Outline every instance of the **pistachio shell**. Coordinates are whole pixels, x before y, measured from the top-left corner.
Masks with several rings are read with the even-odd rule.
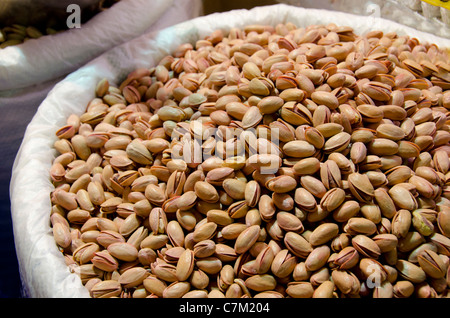
[[[259,225],[254,225],[247,228],[247,229],[240,233],[236,240],[235,244],[235,248],[236,252],[237,253],[241,254],[250,249],[253,244],[255,243],[258,238],[260,233],[260,229]]]

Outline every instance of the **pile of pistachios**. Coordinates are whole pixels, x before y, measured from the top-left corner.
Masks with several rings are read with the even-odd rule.
[[[333,24],[302,27],[287,23],[274,26],[251,25],[226,31],[218,30],[194,43],[184,43],[153,67],[137,69],[116,85],[105,78],[91,89],[95,94],[83,113],[69,116],[65,125],[57,130],[54,146],[58,153],[50,169],[52,184],[50,221],[56,243],[72,273],[76,273],[92,297],[175,298],[437,298],[450,296],[450,171],[449,153],[450,65],[448,54],[440,47],[404,35],[374,31],[358,36],[352,28]]]
[[[12,24],[14,25],[3,27],[0,31],[0,49],[20,44],[30,39],[35,39],[39,38],[44,35],[48,35],[57,33],[56,29],[50,28],[46,28],[45,32],[33,26],[26,26],[19,24]]]

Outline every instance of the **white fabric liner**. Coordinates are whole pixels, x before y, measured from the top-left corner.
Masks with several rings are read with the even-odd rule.
[[[401,35],[406,34],[425,42],[435,43],[441,47],[450,47],[450,41],[384,19],[358,16],[345,13],[315,9],[307,9],[280,4],[275,6],[259,7],[248,10],[238,10],[201,17],[173,26],[158,32],[145,34],[107,52],[68,76],[54,87],[42,103],[28,127],[13,168],[10,189],[13,224],[17,254],[23,284],[31,297],[89,297],[78,276],[70,272],[64,261],[63,255],[58,251],[51,233],[49,217],[51,207],[49,193],[54,189],[49,179],[49,169],[56,153],[53,149],[56,130],[65,123],[66,119],[71,113],[82,114],[87,104],[94,96],[94,88],[100,79],[105,78],[118,85],[123,78],[137,67],[152,67],[165,55],[170,53],[180,44],[187,42],[195,43],[197,39],[203,38],[216,29],[228,30],[232,27],[243,27],[249,24],[268,24],[274,26],[279,23],[293,22],[299,27],[315,24],[332,24],[352,26],[357,34],[363,34],[370,30],[381,30],[385,32],[396,32]]]

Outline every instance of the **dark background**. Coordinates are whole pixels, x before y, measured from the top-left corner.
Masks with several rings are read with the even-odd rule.
[[[0,298],[14,298],[21,297],[21,283],[19,275],[18,266],[15,250],[10,210],[9,187],[12,166],[18,149],[19,149],[26,126],[31,119],[35,111],[34,107],[26,107],[29,105],[6,104],[8,105],[1,105],[2,114],[0,116],[0,144],[2,148],[0,151],[0,256]]]

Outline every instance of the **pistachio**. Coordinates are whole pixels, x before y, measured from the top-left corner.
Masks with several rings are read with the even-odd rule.
[[[236,200],[241,200],[245,198],[246,181],[245,183],[244,181],[237,179],[225,179],[223,182],[222,186],[225,192],[232,198]]]
[[[291,282],[290,284],[289,282],[287,289],[286,288],[286,293],[293,298],[310,298],[313,296],[314,292],[314,288],[313,288],[311,283],[307,282]]]
[[[380,249],[381,253],[383,253],[388,252],[394,250],[397,246],[398,242],[398,238],[394,235],[392,234],[387,233],[383,234],[379,234],[374,236],[373,239]]]
[[[302,258],[306,258],[313,249],[312,245],[304,238],[298,234],[294,232],[287,232],[285,235],[284,240],[285,244],[289,251],[290,251],[295,255]]]
[[[336,96],[331,93],[323,91],[316,91],[311,94],[311,99],[316,103],[319,105],[324,105],[331,109],[335,109],[339,106],[339,102]]]
[[[405,209],[411,211],[417,209],[418,205],[416,200],[409,190],[402,185],[400,184],[396,184],[398,185],[394,185],[389,191],[389,194],[392,199],[396,205],[397,206],[401,209]]]
[[[321,165],[320,170],[320,174],[321,180],[326,189],[337,188],[342,188],[342,176],[341,169],[337,162],[331,159],[326,161]]]
[[[71,236],[70,235],[70,231],[69,227],[61,223],[57,223],[53,225],[52,232],[55,239],[56,244],[57,244],[63,248],[67,247],[71,244],[72,240]]]
[[[138,252],[138,258],[141,264],[145,266],[147,266],[154,262],[156,259],[156,254],[152,249],[148,248],[140,248]]]
[[[439,212],[437,218],[437,220],[438,226],[442,234],[448,237],[450,237],[450,220],[449,222],[450,211],[449,209],[445,209],[445,210]]]
[[[379,82],[373,81],[371,81],[362,85],[362,92],[365,93],[371,98],[378,101],[388,101],[392,92],[392,90],[390,86],[386,84]]]
[[[303,225],[301,221],[298,217],[293,214],[288,212],[281,211],[277,213],[276,217],[278,224],[280,228],[286,231],[300,232],[303,231]]]
[[[93,258],[100,248],[97,244],[93,242],[89,242],[78,247],[73,253],[73,257],[76,262],[80,264],[84,264],[90,262]]]
[[[260,275],[255,275],[250,277],[245,280],[245,286],[252,290],[260,292],[269,290],[273,290],[276,285],[276,281],[274,277],[272,275],[268,274],[264,274]]]
[[[399,127],[394,125],[388,124],[382,124],[377,127],[376,131],[377,133],[377,137],[390,139],[391,140],[397,141],[401,140],[405,137],[405,133],[402,128]]]
[[[332,223],[323,223],[314,229],[309,238],[309,243],[314,246],[322,245],[323,244],[331,240],[335,237],[336,237],[339,231],[339,227],[336,224]]]
[[[255,127],[262,119],[262,115],[258,107],[256,106],[251,106],[246,112],[242,119],[242,128],[246,129]]]
[[[167,284],[162,280],[158,278],[154,275],[150,274],[148,277],[143,280],[143,284],[144,286],[147,291],[160,297],[162,297],[163,293],[163,292],[167,286]]]
[[[377,244],[374,241],[374,240],[366,236],[359,234],[352,238],[352,245],[358,252],[367,257],[376,258],[374,259],[378,258],[381,253],[381,251]]]
[[[322,198],[325,194],[327,191],[325,186],[321,181],[314,177],[307,175],[309,176],[302,176],[300,179],[300,183],[302,186],[304,188],[317,198]]]
[[[362,202],[369,202],[374,195],[374,189],[367,176],[362,174],[357,173],[353,173],[348,176],[348,181],[349,189],[358,200]]]
[[[270,114],[274,113],[280,109],[281,108],[288,97],[284,97],[284,98],[276,96],[268,96],[263,98],[258,102],[257,107],[258,107],[261,114]]]
[[[414,285],[409,281],[398,281],[394,286],[394,291],[393,289],[394,295],[394,297],[399,298],[407,298],[411,296],[413,294],[414,290]]]
[[[180,256],[177,263],[176,270],[176,275],[179,280],[179,281],[183,281],[187,279],[191,274],[194,268],[194,253],[192,250],[186,249]]]
[[[342,249],[337,255],[333,262],[336,265],[342,270],[350,269],[358,264],[359,260],[359,254],[355,248],[351,246],[347,246]]]
[[[199,199],[200,199],[207,202],[213,203],[218,201],[219,197],[217,190],[210,184],[204,181],[200,181],[200,182],[195,183],[194,189],[195,193]]]
[[[418,266],[410,262],[403,260],[398,260],[396,264],[395,265],[397,269],[400,276],[409,281],[413,283],[419,283],[423,282],[426,278],[426,275],[424,271]]]
[[[337,134],[328,139],[325,143],[323,147],[323,149],[326,153],[339,152],[344,151],[342,150],[346,149],[350,142],[351,136],[351,135],[344,131]]]
[[[320,168],[320,161],[316,158],[312,157],[310,158],[306,158],[298,161],[293,167],[295,174],[300,175],[311,175],[318,171]]]
[[[245,184],[244,194],[245,200],[245,201],[249,207],[254,207],[258,204],[260,197],[260,187],[259,183],[253,180],[252,180]]]
[[[162,296],[164,298],[181,298],[188,292],[190,288],[190,284],[187,282],[173,282],[164,289]]]
[[[358,202],[353,200],[350,200],[345,202],[339,207],[333,211],[333,218],[338,222],[344,222],[350,219],[357,214],[360,210],[360,206]]]
[[[119,278],[118,282],[124,287],[122,288],[128,288],[135,287],[141,284],[143,281],[149,274],[146,269],[145,269],[141,267],[136,267],[128,269],[127,270],[123,272]]]
[[[433,223],[431,222],[422,214],[420,212],[414,211],[412,214],[412,224],[414,227],[421,235],[426,236],[430,235],[433,233],[434,227]]]
[[[255,268],[257,273],[259,274],[263,274],[267,273],[270,269],[275,255],[271,247],[269,246],[268,246],[259,252],[259,253],[255,260]]]
[[[157,278],[167,282],[173,282],[177,281],[176,272],[176,266],[172,264],[169,264],[163,261],[155,262],[150,265],[150,267],[152,272]]]
[[[437,253],[431,250],[425,250],[418,255],[417,259],[420,266],[425,273],[429,276],[436,279],[443,278],[446,273],[446,267],[442,260]]]
[[[260,228],[258,225],[254,225],[249,227],[240,233],[236,240],[235,245],[235,249],[236,253],[241,254],[251,248],[251,246],[255,243],[258,238],[260,234]]]
[[[93,298],[106,298],[115,297],[119,296],[122,291],[122,289],[121,285],[118,281],[112,280],[104,280],[94,285],[91,289],[90,294],[91,294]]]
[[[339,188],[333,188],[326,192],[324,196],[321,198],[320,205],[321,206],[323,210],[330,212],[334,211],[336,209],[344,202],[345,198],[345,191]]]
[[[184,245],[185,237],[183,230],[181,226],[177,221],[173,220],[167,224],[166,231],[167,235],[173,246],[182,246]]]
[[[296,262],[295,256],[290,253],[289,250],[285,249],[276,253],[273,259],[270,267],[273,274],[280,278],[283,278],[289,276],[293,271],[297,263]],[[269,248],[271,248],[270,245]]]
[[[135,260],[138,256],[138,252],[136,248],[132,245],[128,243],[122,242],[111,243],[107,248],[107,251],[114,257],[120,260],[124,261],[128,261],[130,262]]]
[[[311,144],[306,141],[300,140],[296,140],[298,141],[291,141],[287,143],[283,146],[283,151],[287,156],[303,158],[312,156],[315,152],[315,147]]]
[[[336,270],[332,272],[332,278],[335,285],[343,294],[350,295],[356,294],[359,292],[360,288],[360,283],[357,277],[351,272],[349,272],[345,270]]]
[[[333,294],[334,288],[335,287],[333,282],[329,281],[324,281],[326,282],[321,283],[314,291],[312,298],[333,298]]]
[[[375,233],[377,229],[376,224],[372,221],[368,219],[360,217],[353,217],[348,220],[348,221],[344,228],[344,231],[352,235],[362,234],[370,236],[371,235]]]
[[[125,242],[125,238],[120,234],[117,232],[113,230],[101,230],[97,237],[97,242],[101,245],[106,248],[112,243]]]
[[[213,185],[221,185],[225,179],[230,178],[234,176],[234,169],[226,167],[222,168],[216,168],[208,172],[206,176],[206,181]]]
[[[323,246],[316,247],[308,256],[305,261],[305,265],[307,270],[310,271],[315,271],[323,267],[326,263],[329,257],[331,252],[330,248],[326,245],[321,245]]]
[[[221,270],[222,266],[222,262],[219,258],[212,256],[208,257],[206,257],[196,261],[196,266],[201,270],[206,273],[211,275],[216,274]]]
[[[266,187],[270,190],[276,193],[283,193],[288,192],[296,188],[297,184],[296,180],[292,177],[286,175],[284,176],[279,176],[269,180],[266,184]]]

